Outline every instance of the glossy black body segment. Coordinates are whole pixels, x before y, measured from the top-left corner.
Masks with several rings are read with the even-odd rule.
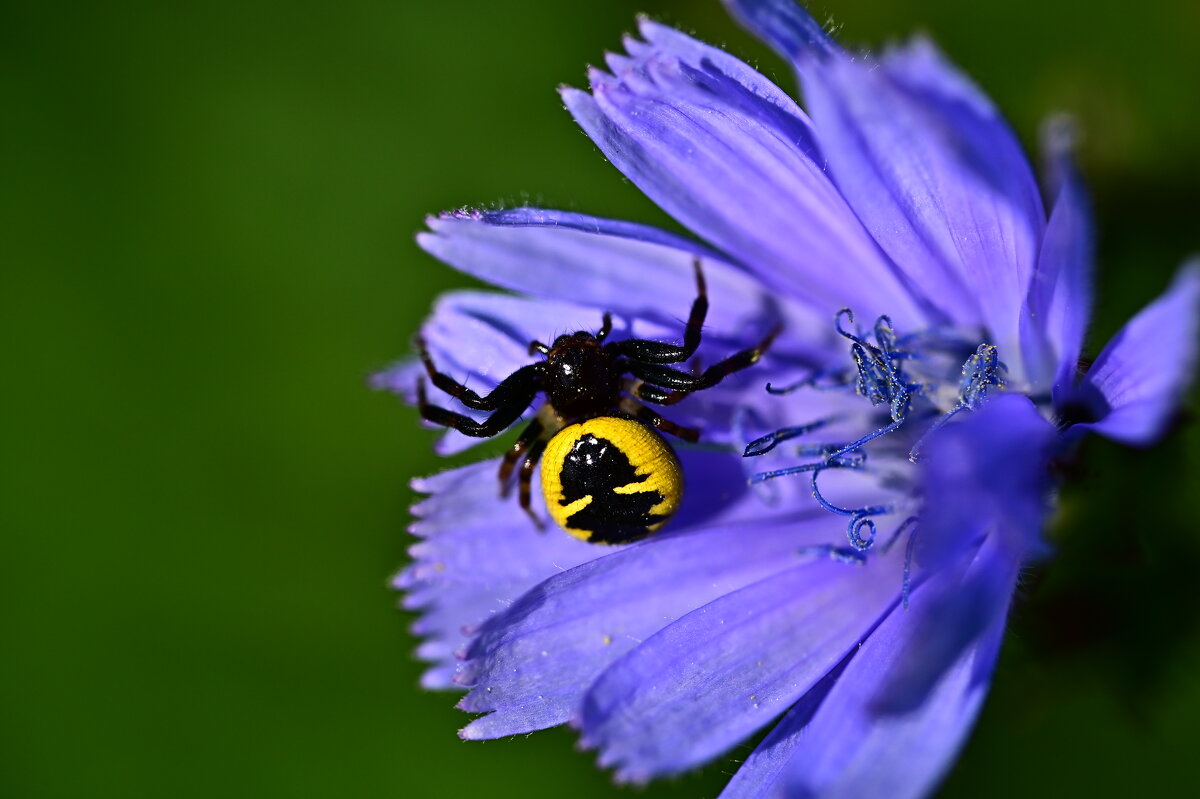
[[[588,542],[611,544],[625,543],[644,538],[652,532],[651,528],[665,521],[664,517],[650,511],[664,499],[658,491],[616,493],[614,489],[646,481],[646,476],[639,475],[624,452],[612,442],[589,434],[580,439],[563,462],[560,474],[564,506],[590,495],[593,501],[567,519],[567,526],[573,529],[590,531]]]

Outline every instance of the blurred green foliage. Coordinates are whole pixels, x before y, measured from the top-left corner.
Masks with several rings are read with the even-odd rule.
[[[607,164],[562,110],[554,86],[576,83],[643,11],[727,46],[790,87],[788,71],[727,19],[716,0],[287,3],[261,2],[53,4],[10,0],[0,14],[0,96],[4,97],[0,315],[6,358],[0,595],[0,795],[15,797],[365,796],[605,796],[620,793],[561,729],[518,740],[464,745],[453,734],[465,721],[450,695],[420,692],[406,622],[384,582],[405,557],[409,476],[439,468],[412,410],[365,387],[365,376],[407,352],[409,337],[437,292],[469,282],[421,253],[411,241],[425,213],[466,204],[531,202],[671,225]],[[945,796],[1168,795],[1194,779],[1191,747],[1200,726],[1196,495],[1200,436],[1194,423],[1162,447],[1142,454],[1095,441],[1064,502],[1053,568],[1029,572],[990,701]],[[1182,257],[1199,244],[1195,222],[1200,202],[1199,5],[1189,0],[1081,4],[1059,0],[813,1],[851,43],[875,45],[922,28],[990,92],[1028,143],[1048,111],[1073,111],[1086,131],[1081,157],[1094,189],[1101,230],[1097,343],[1164,286]],[[637,794],[645,797],[716,795],[732,761]]]

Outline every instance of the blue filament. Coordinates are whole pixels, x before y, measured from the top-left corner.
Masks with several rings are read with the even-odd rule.
[[[752,485],[776,478],[827,468],[825,463],[810,463],[777,470],[757,473],[750,477],[749,483]]]
[[[825,426],[835,419],[826,418],[804,425],[783,428],[753,441],[748,444],[744,451],[744,457],[750,457],[760,455],[770,451],[779,444],[789,440],[815,431]]]
[[[877,527],[874,521],[864,512],[853,517],[848,526],[848,537],[853,548],[860,551],[867,551],[874,545],[877,533]],[[862,533],[865,528],[868,534],[864,537]]]
[[[962,366],[962,378],[960,382],[960,395],[958,404],[932,424],[910,451],[909,460],[915,463],[919,460],[921,449],[927,439],[939,430],[955,416],[965,410],[975,410],[981,407],[993,390],[1003,390],[1007,384],[1007,369],[1004,363],[999,361],[997,349],[994,345],[981,344]]]
[[[864,445],[875,439],[885,435],[899,428],[904,423],[905,419],[900,419],[882,427],[862,438],[835,451],[828,456],[829,461],[841,458],[841,456],[860,449]]]
[[[920,453],[922,448],[929,437],[939,430],[955,416],[959,413],[965,410],[969,410],[968,406],[960,404],[936,420],[911,449],[908,456],[910,461],[914,463],[918,462],[920,458]]]
[[[973,410],[981,406],[993,389],[1003,389],[1006,384],[1007,368],[998,358],[997,347],[989,344],[981,344],[963,365],[960,386],[960,403]]]
[[[919,528],[912,531],[906,544],[905,557],[903,566],[902,589],[903,607],[907,610],[909,603],[909,598],[911,590],[911,569],[915,548],[916,536]]]
[[[912,588],[915,547],[920,524],[916,515],[906,517],[886,539],[881,541],[877,518],[897,512],[896,505],[880,504],[856,508],[840,507],[823,496],[819,484],[820,474],[831,469],[866,470],[867,462],[866,445],[905,426],[919,399],[921,418],[934,420],[909,451],[909,460],[916,461],[926,440],[960,413],[979,409],[992,394],[1007,387],[1007,369],[993,344],[980,344],[974,349],[952,331],[934,329],[898,336],[888,315],[878,317],[868,333],[858,329],[852,310],[844,308],[835,315],[835,330],[848,341],[854,369],[814,372],[804,379],[783,388],[766,387],[772,395],[786,394],[806,387],[818,389],[851,387],[874,406],[887,405],[890,422],[850,443],[813,443],[797,446],[797,454],[819,460],[782,469],[757,473],[750,478],[751,484],[798,474],[810,474],[811,495],[822,509],[847,518],[847,546],[808,547],[801,552],[818,554],[853,563],[862,563],[876,546],[888,553],[900,539],[905,539],[901,592],[903,607],[908,608]],[[835,420],[831,417],[803,425],[786,427],[755,440],[744,449],[747,457],[768,453],[783,443],[818,430]],[[962,362],[956,405],[939,416],[931,398],[937,384],[953,379],[953,363]],[[928,385],[907,374],[906,365],[936,384]]]
[[[786,386],[777,387],[770,383],[766,385],[766,392],[773,395],[787,395],[804,388],[812,388],[820,390],[844,389],[851,384],[846,378],[844,370],[828,368],[815,370],[806,377]],[[829,382],[822,384],[821,381],[832,378]]]
[[[885,315],[878,318],[873,329],[874,345],[858,334],[847,331],[842,325],[843,316],[853,325],[854,319],[852,310],[844,308],[835,316],[835,327],[838,333],[852,342],[851,355],[858,371],[856,390],[871,401],[872,405],[888,404],[891,417],[894,422],[902,421],[908,414],[914,394],[920,394],[924,388],[918,383],[911,383],[904,373],[900,362],[910,358],[909,354],[898,349],[898,340],[892,327],[890,318]]]
[[[836,561],[856,565],[864,565],[867,557],[860,551],[852,548],[829,545],[818,545],[801,548],[797,554],[803,556],[807,555],[814,556],[824,556]]]

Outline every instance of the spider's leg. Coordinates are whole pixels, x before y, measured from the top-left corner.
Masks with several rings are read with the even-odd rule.
[[[626,367],[628,372],[654,386],[675,391],[692,392],[715,386],[727,375],[746,368],[757,362],[781,330],[777,327],[755,347],[741,351],[713,365],[699,375],[683,372],[666,366],[650,363],[640,363],[632,358]]]
[[[540,531],[545,529],[544,523],[534,512],[531,505],[531,482],[533,472],[546,446],[546,442],[540,439],[533,442],[529,447],[524,460],[521,465],[519,477],[519,507],[526,512]]]
[[[536,340],[534,340],[529,343],[528,352],[529,355],[539,354],[546,355],[550,352],[550,347]]]
[[[507,377],[486,396],[481,396],[471,389],[455,380],[449,375],[438,371],[431,358],[423,338],[417,338],[415,343],[426,371],[431,381],[436,387],[459,400],[467,407],[476,410],[495,410],[522,395],[531,381],[536,382],[536,376],[539,370],[537,363],[522,367]]]
[[[603,342],[611,332],[613,327],[612,312],[605,312],[603,316],[602,326],[596,335],[597,342]]]
[[[510,490],[509,479],[519,459],[541,435],[544,428],[542,423],[538,418],[534,418],[522,432],[517,440],[506,452],[502,460],[499,470],[500,493],[502,497],[507,496]]]
[[[517,420],[530,404],[538,390],[537,374],[523,369],[510,376],[485,399],[489,400],[507,386],[503,398],[504,402],[484,422],[478,422],[468,416],[450,411],[429,403],[423,379],[417,382],[418,407],[423,418],[436,424],[453,428],[469,436],[483,438],[495,436]]]
[[[673,391],[652,385],[642,380],[636,380],[627,390],[637,399],[659,405],[673,405],[690,395],[691,391]]]
[[[707,314],[708,306],[707,291],[700,260],[698,256],[693,262],[697,286],[697,296],[693,303],[685,329],[683,346],[645,339],[628,339],[605,345],[606,349],[618,355],[624,355],[634,360],[657,364],[681,363],[692,357],[700,345],[702,330]]]
[[[631,397],[623,397],[619,405],[621,410],[644,422],[653,428],[690,442],[698,441],[700,434],[698,430],[678,424],[662,417],[652,410],[643,405]]]

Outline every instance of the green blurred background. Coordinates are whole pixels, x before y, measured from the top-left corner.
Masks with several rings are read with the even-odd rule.
[[[786,69],[725,17],[716,0],[159,3],[62,4],[9,1],[0,13],[2,297],[6,369],[0,589],[0,795],[7,797],[319,796],[713,796],[748,748],[698,774],[636,792],[614,788],[561,729],[514,741],[462,744],[453,732],[465,722],[451,695],[421,692],[406,623],[384,582],[405,558],[408,477],[440,468],[413,411],[365,386],[367,374],[406,353],[413,329],[439,291],[469,283],[420,252],[411,240],[426,213],[471,203],[530,202],[670,225],[578,132],[554,93],[558,83],[576,83],[643,11],[727,46],[791,88]],[[1198,424],[1147,454],[1093,442],[1064,499],[1053,568],[1027,574],[991,699],[944,796],[1170,795],[1195,782],[1193,745],[1200,730],[1197,497]],[[1028,143],[1045,113],[1068,109],[1083,122],[1082,161],[1094,189],[1101,230],[1099,303],[1092,348],[1163,287],[1184,255],[1200,247],[1199,5],[1191,0],[1119,2],[813,0],[818,17],[832,16],[846,42],[871,45],[923,28],[988,89]]]

